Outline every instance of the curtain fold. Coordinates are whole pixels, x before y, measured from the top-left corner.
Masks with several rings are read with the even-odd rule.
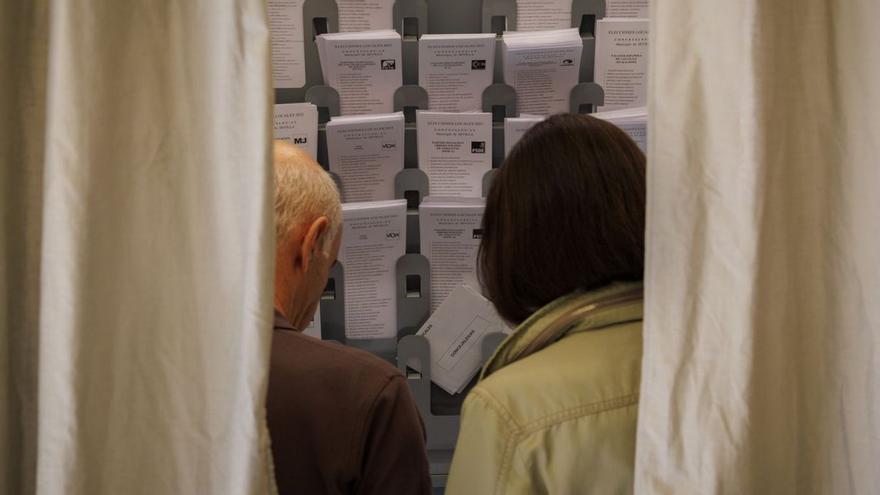
[[[263,411],[271,324],[271,284],[274,240],[271,214],[271,87],[265,7],[262,0],[184,1],[40,0],[32,2],[3,2],[0,23],[4,67],[13,68],[0,93],[3,222],[0,226],[4,263],[0,276],[2,320],[7,329],[0,351],[0,455],[0,492],[55,494],[142,493],[266,493],[272,489],[271,462]]]
[[[680,0],[653,3],[646,286],[645,349],[637,451],[636,493],[875,493],[880,487],[880,294],[880,73],[880,33],[872,21],[880,16],[880,3],[865,1],[806,0],[797,2],[707,2]]]
[[[44,155],[45,99],[48,47],[48,19],[46,7],[42,2],[0,2],[0,66],[5,68],[0,80],[0,226],[0,493],[33,493],[35,488],[36,438],[36,396],[39,299],[40,251],[42,224],[42,164]]]

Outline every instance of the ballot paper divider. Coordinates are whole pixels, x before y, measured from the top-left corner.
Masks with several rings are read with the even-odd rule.
[[[431,278],[429,262],[425,256],[415,253],[408,253],[398,259],[396,263],[396,289],[398,338],[408,335],[415,334],[428,317],[430,313],[430,282]]]
[[[600,85],[594,82],[581,82],[572,89],[570,95],[570,113],[592,113],[596,111],[596,108],[604,103],[604,90]]]
[[[428,195],[429,187],[428,176],[423,170],[416,168],[405,168],[396,174],[394,187],[396,199],[403,199],[407,200],[406,221],[406,253],[420,253],[420,237],[419,206],[422,200]]]
[[[600,19],[604,18],[606,9],[605,0],[573,0],[572,4],[571,27],[578,28],[583,42],[583,48],[579,76],[579,82],[594,82],[594,72],[596,37],[596,22]]]
[[[495,83],[483,89],[482,98],[482,110],[492,114],[492,167],[496,168],[500,166],[504,158],[505,145],[504,140],[504,119],[518,116],[516,102],[516,93],[513,87],[502,83]]]
[[[393,97],[393,107],[395,112],[403,112],[404,116],[404,168],[409,169],[418,169],[417,141],[416,112],[419,110],[428,110],[428,94],[426,90],[416,84],[405,84],[396,90]]]
[[[418,43],[420,35],[428,30],[428,5],[426,0],[398,0],[394,3],[392,12],[393,27],[401,35],[402,76],[404,85],[418,85],[419,48]]]
[[[346,343],[345,332],[344,270],[342,264],[337,261],[331,266],[328,276],[328,281],[320,301],[321,329],[321,340],[333,340],[342,343]]]
[[[460,411],[464,398],[476,379],[462,393],[452,395],[432,383],[430,342],[422,336],[415,334],[430,315],[430,264],[423,255],[412,253],[399,258],[396,265],[397,314],[400,339],[397,348],[397,366],[405,375],[426,428],[426,441],[432,479],[435,488],[445,486],[460,425]],[[488,359],[506,335],[499,333],[493,333],[484,337],[481,347],[484,358]]]

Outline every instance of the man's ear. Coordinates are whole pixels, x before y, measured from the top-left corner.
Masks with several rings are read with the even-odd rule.
[[[304,236],[301,246],[299,255],[304,272],[308,270],[315,254],[320,250],[323,243],[324,236],[328,234],[329,222],[326,216],[320,216],[309,225]]]

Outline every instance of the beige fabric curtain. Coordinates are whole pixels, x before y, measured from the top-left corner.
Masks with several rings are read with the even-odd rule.
[[[636,493],[685,494],[819,494],[877,493],[880,489],[880,116],[880,3],[870,0],[731,1],[674,0],[653,2],[650,99],[649,200],[645,350],[637,454]]]
[[[219,494],[268,493],[273,485],[263,409],[271,318],[272,245],[270,153],[271,97],[267,30],[263,0],[134,1],[96,0],[0,1],[0,209],[0,326],[0,492],[22,494]]]

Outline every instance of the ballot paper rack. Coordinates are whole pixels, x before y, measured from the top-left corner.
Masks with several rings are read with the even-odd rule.
[[[430,314],[430,267],[427,259],[420,254],[418,206],[429,191],[429,178],[418,166],[416,111],[428,109],[429,94],[418,84],[419,36],[428,33],[428,4],[446,0],[397,0],[393,8],[393,26],[402,36],[402,85],[394,93],[394,111],[403,111],[405,120],[404,167],[395,177],[395,198],[407,200],[406,254],[398,260],[396,268],[397,338],[373,340],[351,340],[346,338],[344,267],[338,263],[331,268],[328,283],[321,301],[322,338],[365,349],[397,365],[406,376],[425,424],[432,479],[438,493],[442,493],[458,434],[461,405],[470,387],[453,396],[431,383],[430,345],[427,339],[414,335]],[[318,162],[329,171],[325,125],[331,117],[340,115],[340,98],[336,89],[324,85],[315,39],[319,34],[338,32],[338,9],[334,0],[306,0],[303,7],[306,84],[301,88],[275,88],[275,103],[310,102],[318,108],[319,121],[317,155]],[[570,93],[570,112],[589,113],[604,102],[603,90],[593,79],[596,22],[605,16],[605,0],[573,0],[571,26],[579,28],[584,45],[578,84]],[[504,118],[519,117],[514,89],[503,82],[501,39],[499,35],[496,40],[496,57],[494,81],[482,94],[482,110],[492,114],[492,169],[483,178],[483,197],[487,194],[496,170],[504,160]],[[482,32],[500,34],[505,30],[515,31],[517,26],[516,0],[482,0]],[[504,334],[488,334],[480,345],[487,359],[504,338]],[[434,22],[432,33],[459,33],[455,26]]]
[[[318,152],[319,162],[326,166],[326,138],[323,125],[333,116],[339,116],[339,96],[335,89],[324,85],[315,38],[319,35],[338,31],[338,9],[334,0],[306,0],[303,6],[306,85],[301,88],[275,88],[275,103],[311,102],[319,108],[319,135]],[[403,111],[408,124],[406,138],[406,167],[416,167],[415,150],[415,110],[428,110],[428,93],[418,85],[418,40],[427,30],[428,4],[426,0],[396,0],[393,9],[394,27],[402,36],[402,85],[396,92],[394,98],[394,111]],[[504,117],[517,117],[516,94],[512,87],[503,83],[502,42],[501,33],[505,30],[516,30],[517,21],[516,0],[484,0],[482,7],[482,32],[498,34],[496,50],[494,81],[483,93],[483,111],[493,113],[493,167],[499,166],[503,159],[504,141],[502,128]],[[579,29],[584,46],[580,65],[579,84],[572,89],[570,96],[570,111],[574,113],[589,113],[604,103],[604,91],[593,81],[596,21],[603,18],[605,13],[605,0],[573,0],[571,26]],[[440,32],[456,32],[453,26],[441,26]]]
[[[334,0],[307,0],[303,6],[306,85],[302,88],[276,88],[275,95],[276,103],[310,102],[319,109],[318,162],[328,167],[325,125],[331,117],[340,115],[339,96],[335,89],[324,85],[315,39],[318,35],[338,31],[338,10]],[[403,85],[395,91],[394,110],[404,112],[406,121],[405,140],[405,168],[417,168],[415,111],[428,109],[428,93],[418,85],[418,38],[426,30],[428,6],[426,0],[398,0],[394,5],[394,26],[402,36],[402,71]],[[584,45],[580,69],[580,83],[572,89],[570,96],[570,111],[574,113],[589,113],[604,102],[604,93],[601,87],[593,81],[596,21],[604,17],[606,0],[573,0],[571,26],[579,28]],[[493,167],[499,167],[504,157],[504,143],[503,122],[505,117],[517,117],[516,94],[512,87],[503,83],[501,52],[501,36],[497,40],[494,82],[483,93],[483,111],[493,113],[493,146],[492,159]],[[516,0],[483,0],[483,31],[499,34],[505,30],[516,30]]]

